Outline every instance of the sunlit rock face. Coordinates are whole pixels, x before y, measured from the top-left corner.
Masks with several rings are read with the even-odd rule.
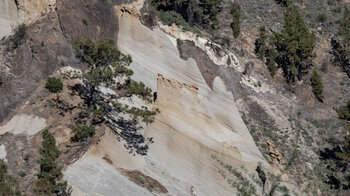
[[[14,28],[19,24],[24,23],[29,24],[34,22],[46,16],[47,13],[55,10],[56,0],[16,0],[18,1],[12,0],[0,0],[0,40],[4,36],[6,36],[12,33]]]
[[[12,29],[17,25],[18,17],[18,12],[17,7],[14,0],[0,0],[0,39],[4,36],[5,36],[11,33]]]
[[[133,78],[144,83],[157,93],[157,98],[154,105],[162,112],[156,116],[155,122],[147,126],[145,130],[145,137],[152,137],[154,141],[146,156],[132,155],[124,148],[123,143],[116,140],[116,136],[108,129],[98,144],[94,146],[79,160],[68,168],[65,173],[65,177],[76,189],[89,195],[97,194],[106,195],[113,195],[113,189],[123,190],[123,194],[129,194],[131,189],[135,191],[132,195],[146,195],[147,189],[133,188],[133,182],[120,175],[125,171],[140,171],[144,174],[156,180],[166,188],[167,192],[163,193],[151,192],[156,195],[231,195],[235,191],[220,175],[217,162],[211,157],[214,155],[227,163],[238,167],[244,166],[253,173],[259,161],[266,166],[267,164],[254,142],[238,112],[232,94],[226,91],[225,83],[217,76],[210,88],[204,79],[195,61],[190,58],[186,60],[180,58],[176,44],[176,39],[165,33],[157,27],[152,30],[142,25],[138,17],[126,12],[120,12],[116,6],[119,22],[118,47],[123,53],[131,55],[133,59],[131,67],[134,72]],[[100,165],[102,167],[96,170],[96,165]],[[120,182],[118,186],[111,182]],[[86,186],[92,183],[96,186]]]

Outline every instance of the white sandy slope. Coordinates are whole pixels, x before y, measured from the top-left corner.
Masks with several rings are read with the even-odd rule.
[[[125,149],[122,142],[118,142],[110,131],[106,131],[99,144],[92,147],[84,156],[65,171],[65,177],[69,183],[89,195],[97,194],[106,195],[148,195],[146,189],[139,187],[120,174],[120,170],[138,170],[158,181],[169,190],[167,195],[231,195],[236,191],[218,174],[218,165],[210,156],[215,155],[225,162],[238,167],[243,165],[253,172],[259,162],[267,164],[254,142],[239,114],[231,94],[226,91],[225,86],[220,78],[215,78],[213,91],[207,86],[194,60],[190,59],[186,61],[180,58],[174,45],[169,36],[157,28],[152,30],[142,25],[137,17],[126,13],[122,14],[119,11],[119,21],[120,29],[118,37],[118,46],[121,51],[132,56],[133,60],[131,67],[134,72],[134,79],[143,82],[157,92],[158,98],[155,105],[161,110],[154,123],[150,124],[145,131],[146,136],[153,137],[155,142],[151,144],[148,156],[131,156]],[[102,159],[106,156],[113,161],[112,165]]]
[[[21,114],[23,115],[15,115],[15,116],[11,118],[11,120],[2,126],[0,126],[0,135],[1,135],[7,132],[17,135],[18,134],[34,135],[36,133],[40,131],[46,127],[46,119],[38,117],[39,116]]]

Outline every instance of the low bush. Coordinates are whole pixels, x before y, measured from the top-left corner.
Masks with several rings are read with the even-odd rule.
[[[344,105],[340,107],[339,108],[337,111],[338,115],[340,119],[349,120],[350,120],[350,100],[349,100],[346,105]]]
[[[22,24],[18,26],[14,29],[14,34],[10,37],[8,45],[8,49],[9,51],[13,51],[14,49],[18,48],[18,46],[22,44],[27,34],[27,26],[24,24]]]
[[[78,123],[76,123],[76,125],[72,127],[72,129],[75,134],[76,135],[72,138],[74,142],[75,141],[83,141],[87,139],[85,138],[92,137],[95,133],[95,127],[92,125],[88,126],[82,125]]]
[[[327,18],[327,15],[324,13],[320,13],[322,14],[319,14],[317,18],[319,22],[324,23],[322,22],[326,22]]]
[[[59,78],[51,77],[49,77],[46,83],[46,86],[45,86],[49,91],[53,93],[57,93],[61,91],[63,88],[63,84]]]

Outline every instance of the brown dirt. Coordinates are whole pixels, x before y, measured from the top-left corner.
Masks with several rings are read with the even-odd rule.
[[[100,138],[104,133],[105,128],[104,125],[97,125],[95,135],[88,140],[88,142],[80,143],[70,141],[74,134],[70,128],[75,122],[84,105],[84,101],[69,88],[79,82],[79,80],[63,79],[64,86],[63,90],[59,94],[59,99],[62,103],[58,103],[56,94],[50,93],[45,89],[43,84],[38,88],[30,99],[25,107],[17,112],[24,114],[33,114],[45,118],[50,132],[53,133],[56,139],[56,144],[61,153],[60,157],[58,159],[58,165],[64,169],[83,155],[91,145],[98,143]],[[4,144],[6,148],[7,154],[6,158],[10,174],[17,178],[20,183],[20,189],[23,195],[34,195],[33,190],[35,181],[40,170],[39,165],[37,161],[39,157],[39,151],[42,141],[42,132],[39,132],[34,135],[28,136],[22,134],[18,135],[15,135],[7,133],[0,136],[0,144]],[[63,102],[66,107],[61,107]],[[54,76],[59,77],[59,75]]]
[[[156,180],[148,176],[137,170],[127,171],[129,170],[122,170],[122,173],[127,176],[127,177],[138,185],[145,188],[151,192],[166,193],[168,192],[168,190]]]

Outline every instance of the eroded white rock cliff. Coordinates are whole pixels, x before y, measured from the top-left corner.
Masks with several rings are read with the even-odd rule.
[[[260,161],[264,166],[268,165],[259,151],[239,114],[231,93],[227,92],[223,83],[220,78],[216,78],[212,89],[207,85],[193,59],[185,60],[180,58],[172,37],[158,28],[152,30],[142,25],[138,17],[126,12],[122,13],[116,8],[119,18],[118,48],[124,53],[131,55],[134,59],[131,67],[134,72],[134,79],[143,82],[157,92],[157,98],[155,106],[162,111],[156,118],[155,122],[146,127],[145,133],[146,137],[153,137],[154,143],[150,144],[150,148],[147,156],[133,156],[123,147],[123,143],[117,141],[115,136],[109,130],[101,139],[100,143],[94,146],[79,160],[66,170],[65,175],[68,182],[89,195],[97,194],[106,195],[148,195],[147,189],[134,188],[134,183],[121,175],[122,171],[140,171],[144,174],[158,181],[167,189],[167,193],[153,193],[159,195],[231,195],[234,190],[220,175],[218,171],[219,164],[210,157],[214,155],[231,165],[247,167],[249,171],[253,172]],[[125,187],[133,188],[133,193]]]

